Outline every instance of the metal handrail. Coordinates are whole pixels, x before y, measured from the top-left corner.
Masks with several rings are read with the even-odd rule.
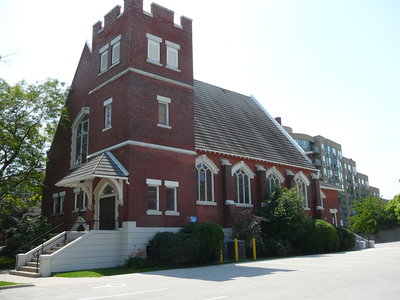
[[[101,220],[85,220],[87,221],[77,223],[76,226],[73,227],[69,230],[64,232],[64,235],[62,235],[58,238],[56,240],[52,240],[52,242],[54,242],[58,240],[64,236],[64,243],[66,243],[68,236],[68,234],[80,227],[81,225],[88,224],[89,228],[93,222],[98,222]],[[44,253],[44,249],[50,241],[47,241],[41,244],[39,249],[32,253],[33,257],[36,258],[36,273],[38,273],[39,269],[39,259],[40,255]],[[29,243],[21,247],[16,251],[14,253],[22,249],[28,245],[33,243],[33,242],[47,234],[65,224],[61,223],[47,232],[36,238]],[[18,262],[18,255],[16,255],[16,268],[17,270]],[[109,221],[113,221],[115,222],[117,220],[106,220]]]
[[[50,233],[56,229],[65,224],[63,223],[62,223],[58,225],[44,233],[39,236],[38,236],[29,242],[19,248],[15,251],[13,253],[14,255],[18,253],[20,250],[25,248],[29,245],[31,245],[36,241],[41,238]]]

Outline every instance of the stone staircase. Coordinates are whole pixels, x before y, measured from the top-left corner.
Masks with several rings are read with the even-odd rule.
[[[41,274],[39,273],[40,263],[39,257],[37,258],[32,258],[32,260],[26,263],[26,265],[21,266],[16,270],[10,270],[9,273],[10,275],[14,275],[27,277],[36,278],[41,277]],[[51,249],[44,252],[43,254],[52,254],[64,247],[67,243],[58,243],[56,247],[52,247]]]

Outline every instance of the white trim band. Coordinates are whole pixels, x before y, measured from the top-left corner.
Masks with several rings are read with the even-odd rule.
[[[171,79],[148,72],[144,71],[131,67],[129,67],[129,68],[125,70],[111,78],[107,80],[103,83],[96,87],[87,94],[92,94],[96,92],[105,86],[112,82],[116,80],[120,77],[124,75],[129,72],[132,72],[141,75],[145,76],[162,81],[173,84],[183,87],[191,89],[194,89],[194,86],[189,84],[184,83]]]
[[[120,148],[129,145],[155,149],[173,152],[190,155],[196,155],[198,154],[194,151],[178,148],[167,146],[136,141],[132,140],[127,140],[127,141],[117,144],[96,152],[91,154],[86,157],[89,159],[95,157],[102,154],[102,153]]]

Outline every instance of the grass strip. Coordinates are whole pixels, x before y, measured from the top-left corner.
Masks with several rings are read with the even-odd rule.
[[[100,277],[107,276],[120,275],[134,273],[150,272],[151,271],[165,270],[165,268],[154,267],[148,268],[137,269],[122,267],[115,267],[113,268],[106,268],[89,270],[75,271],[69,272],[59,273],[52,275],[55,277],[66,277],[70,278],[91,277]]]
[[[4,281],[0,281],[0,287],[7,286],[18,285],[22,283],[17,283]]]

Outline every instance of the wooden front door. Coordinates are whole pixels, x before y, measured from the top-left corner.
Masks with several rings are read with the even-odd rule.
[[[99,229],[102,230],[114,230],[116,221],[115,220],[115,196],[108,196],[110,197],[100,198],[100,202],[99,223]]]

